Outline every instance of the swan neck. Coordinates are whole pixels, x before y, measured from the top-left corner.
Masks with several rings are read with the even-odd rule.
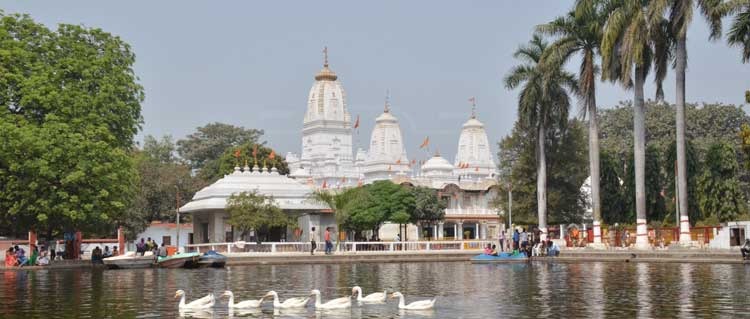
[[[185,295],[183,294],[180,299],[179,306],[180,307],[184,307],[185,305]]]
[[[228,303],[231,307],[232,306],[236,303],[234,303],[234,298],[233,294],[229,294],[229,298]]]
[[[399,298],[399,307],[405,307],[405,300],[403,295],[400,295]]]
[[[274,307],[278,307],[277,308],[281,307],[281,302],[280,304],[278,296],[277,294],[273,294],[273,301]]]
[[[360,301],[363,299],[362,291],[361,289],[357,289],[357,291],[358,295],[357,300]]]
[[[316,307],[320,307],[322,304],[321,300],[319,299],[321,299],[321,295],[320,293],[316,293],[315,296],[315,301],[316,299],[315,303]]]

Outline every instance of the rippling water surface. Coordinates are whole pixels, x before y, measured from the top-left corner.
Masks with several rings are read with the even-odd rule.
[[[586,318],[619,317],[625,318],[640,317],[702,317],[727,318],[750,317],[750,266],[740,265],[618,263],[476,265],[466,262],[421,263],[233,266],[225,269],[64,270],[4,271],[0,291],[0,318],[41,317],[100,318],[223,317],[300,318],[486,318],[517,317],[579,317]],[[425,312],[398,311],[395,299],[384,305],[353,306],[352,310],[317,312],[310,308],[297,312],[275,312],[267,303],[260,311],[247,313],[229,313],[224,298],[209,313],[179,313],[174,293],[178,289],[186,290],[188,301],[212,292],[218,296],[226,289],[234,292],[236,300],[257,299],[269,290],[276,290],[282,298],[308,295],[311,289],[320,289],[324,301],[349,294],[353,285],[360,285],[366,294],[376,291],[402,291],[408,302],[438,296],[436,309]]]

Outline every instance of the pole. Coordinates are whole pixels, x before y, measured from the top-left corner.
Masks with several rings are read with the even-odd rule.
[[[680,215],[681,217],[680,210],[679,191],[678,168],[677,164],[678,165],[677,161],[675,161],[675,174],[674,172],[675,180],[675,210],[676,226],[680,228]]]
[[[509,228],[512,228],[512,184],[509,184],[509,199],[508,204],[509,212],[508,216]]]
[[[176,185],[176,191],[177,189],[176,196],[176,242],[175,244],[177,248],[178,253],[179,252],[180,246],[180,210],[179,212],[180,206],[180,200],[179,189]]]

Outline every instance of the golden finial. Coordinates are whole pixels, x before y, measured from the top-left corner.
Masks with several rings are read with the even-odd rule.
[[[327,46],[324,46],[324,51],[323,49],[324,57],[324,67],[328,67],[328,53]]]
[[[469,100],[469,103],[470,101],[472,105],[471,118],[474,119],[476,118],[476,99],[475,97],[471,97]]]

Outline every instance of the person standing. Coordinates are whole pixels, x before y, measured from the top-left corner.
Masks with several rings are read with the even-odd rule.
[[[513,250],[519,250],[519,246],[520,234],[518,230],[519,229],[515,229],[513,235]]]
[[[325,234],[324,233],[325,247],[325,253],[326,255],[330,255],[332,251],[332,243],[331,238],[330,227],[326,227]]]
[[[503,232],[502,229],[499,233],[499,239],[498,237],[499,243],[500,251],[504,252],[505,236],[504,230]]]
[[[748,259],[750,259],[750,239],[746,239],[745,243],[744,244],[741,249],[740,248],[742,254],[743,260]]]
[[[316,250],[317,246],[318,236],[315,227],[312,227],[311,230],[310,234],[311,246],[311,252],[310,250],[311,255],[314,255],[314,251]]]

